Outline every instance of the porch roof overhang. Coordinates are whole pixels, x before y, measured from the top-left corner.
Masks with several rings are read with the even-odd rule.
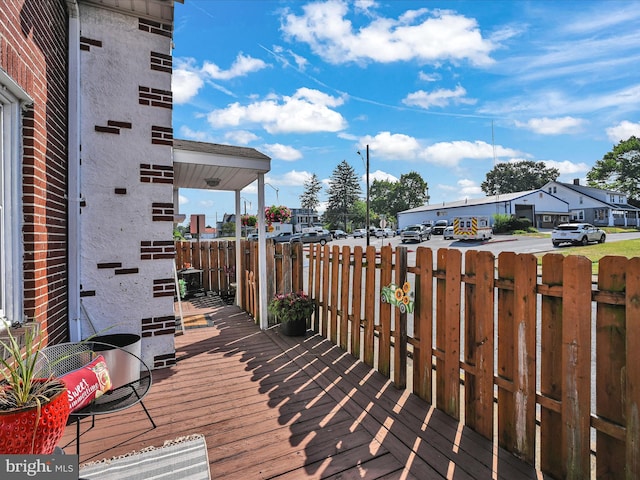
[[[270,171],[270,157],[252,148],[217,144],[185,140],[174,139],[173,146],[174,188],[185,188],[224,191],[239,191],[257,180],[259,174],[265,174]]]

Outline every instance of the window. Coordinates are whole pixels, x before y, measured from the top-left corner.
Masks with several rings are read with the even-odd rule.
[[[584,210],[577,210],[571,212],[571,220],[576,221],[583,221],[584,219]]]
[[[606,220],[606,217],[607,213],[606,209],[596,209],[594,212],[594,217],[596,221],[602,221]]]
[[[551,215],[543,215],[542,221],[545,223],[547,223],[551,222]]]
[[[612,194],[610,196],[610,201],[611,203],[615,203],[615,196],[616,195]]]
[[[0,69],[0,318],[10,323],[22,320],[23,290],[22,286],[23,278],[22,262],[23,252],[22,238],[20,234],[22,213],[21,204],[22,115],[21,107],[26,103],[31,103],[29,96],[5,73]],[[5,327],[4,322],[0,322],[0,330]]]

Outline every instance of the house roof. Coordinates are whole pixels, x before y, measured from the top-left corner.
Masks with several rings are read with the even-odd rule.
[[[270,171],[270,157],[252,148],[201,142],[186,140],[174,139],[173,144],[174,188],[185,188],[230,191],[241,190],[256,180],[260,173],[264,174]]]
[[[619,203],[604,201],[597,196],[603,192],[609,194],[613,194],[619,196],[626,196],[626,194],[608,189],[603,189],[572,183],[556,182],[552,182],[579,193],[618,210],[640,211],[640,209],[628,203]]]

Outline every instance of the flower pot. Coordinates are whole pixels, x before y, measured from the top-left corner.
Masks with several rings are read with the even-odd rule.
[[[303,336],[306,334],[307,326],[307,318],[299,318],[301,319],[290,320],[286,322],[280,323],[280,329],[281,333],[287,336]]]
[[[9,411],[0,411],[0,454],[51,454],[62,436],[69,416],[69,404],[66,387],[52,399],[41,407],[40,411],[35,407]]]

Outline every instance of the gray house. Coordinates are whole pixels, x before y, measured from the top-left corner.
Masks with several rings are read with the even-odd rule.
[[[572,183],[563,183],[555,181],[548,182],[542,189],[551,194],[569,203],[570,219],[574,221],[583,221],[599,226],[639,226],[640,209],[627,203],[628,199],[626,194],[618,192],[581,185],[576,178]]]

